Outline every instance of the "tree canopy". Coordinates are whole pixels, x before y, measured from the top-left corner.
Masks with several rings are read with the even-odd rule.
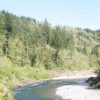
[[[38,66],[42,65],[46,67],[46,68],[50,68],[56,66],[60,67],[58,66],[69,68],[74,68],[79,67],[83,68],[87,66],[91,66],[91,55],[94,55],[94,53],[90,53],[97,50],[97,45],[99,44],[100,40],[100,30],[92,31],[94,30],[88,29],[74,28],[66,26],[62,27],[63,26],[52,26],[46,19],[42,22],[40,22],[35,19],[23,16],[19,17],[10,13],[5,11],[1,11],[0,14],[0,58],[2,58],[2,56],[7,56],[7,60],[8,58],[12,64],[16,66],[23,66],[27,65],[34,66]],[[100,64],[100,60],[98,57],[99,62]],[[96,53],[97,56],[98,50]],[[81,66],[78,65],[80,64]]]

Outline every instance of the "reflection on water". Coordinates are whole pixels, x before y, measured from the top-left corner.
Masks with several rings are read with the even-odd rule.
[[[62,100],[61,97],[60,97],[55,94],[56,92],[56,88],[61,86],[68,85],[85,85],[84,81],[86,80],[84,79],[77,79],[71,80],[72,79],[68,80],[51,80],[43,82],[44,83],[34,84],[32,85],[27,87],[19,88],[15,90],[14,91],[14,99],[17,100]]]

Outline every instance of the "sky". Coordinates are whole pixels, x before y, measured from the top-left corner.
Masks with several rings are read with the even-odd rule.
[[[94,30],[95,29],[100,29],[100,0],[0,0],[0,10],[5,10],[10,12],[18,16],[24,16],[33,18],[39,21],[43,21],[45,18],[53,25],[64,25],[72,27],[89,28]]]

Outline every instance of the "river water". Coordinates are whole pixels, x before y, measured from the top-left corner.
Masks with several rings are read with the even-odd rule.
[[[65,100],[63,99],[58,95],[56,95],[56,91],[58,87],[69,85],[79,85],[77,86],[82,85],[82,86],[86,85],[85,82],[86,79],[71,79],[67,80],[52,80],[46,81],[31,85],[26,87],[18,88],[14,90],[14,95],[13,93],[14,97],[14,100]]]

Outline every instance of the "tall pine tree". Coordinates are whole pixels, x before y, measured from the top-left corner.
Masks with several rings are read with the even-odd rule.
[[[5,15],[5,42],[3,46],[3,54],[8,57],[9,51],[9,40],[12,30],[12,22],[10,13],[6,12],[3,11],[3,12]]]

